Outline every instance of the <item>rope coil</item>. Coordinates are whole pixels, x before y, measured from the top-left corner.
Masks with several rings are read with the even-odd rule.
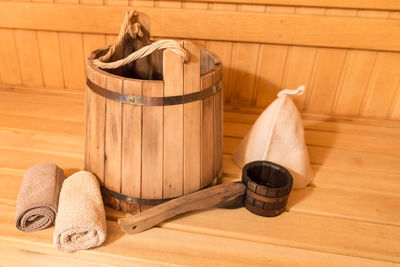
[[[128,12],[125,15],[124,20],[121,26],[120,32],[118,36],[114,42],[105,55],[104,55],[98,59],[93,60],[93,64],[97,67],[104,69],[115,69],[130,63],[136,60],[147,56],[155,51],[163,49],[169,49],[173,52],[177,54],[183,62],[187,62],[189,59],[189,55],[179,42],[175,40],[162,40],[154,42],[147,46],[143,47],[124,58],[113,62],[107,62],[115,52],[118,47],[122,45],[124,38],[125,34],[129,34],[134,40],[138,37],[143,37],[143,32],[142,32],[140,23],[137,22],[137,18],[138,14],[134,11]],[[132,22],[134,17],[135,19],[136,22]]]

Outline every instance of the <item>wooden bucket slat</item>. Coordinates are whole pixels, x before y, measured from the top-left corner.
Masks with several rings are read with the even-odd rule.
[[[215,141],[214,138],[214,95],[200,101],[202,102],[201,141],[201,188],[210,184],[215,177],[214,172],[214,155],[213,146]],[[201,86],[202,90],[204,90],[212,86],[213,86],[213,73],[209,72],[201,77]]]
[[[142,164],[141,160],[142,156],[142,107],[128,104],[122,104],[122,150],[121,183],[121,193],[130,196],[140,196],[141,190]],[[141,96],[142,92],[143,80],[134,80],[124,80],[123,93]],[[121,202],[121,210],[126,212],[135,213],[141,208],[137,205]]]
[[[121,141],[122,133],[122,119],[121,115],[122,111],[122,104],[118,102],[108,99],[106,99],[106,109],[105,132],[105,169],[104,173],[105,182],[105,186],[113,191],[120,192],[121,184],[121,155],[122,139]],[[123,84],[123,80],[115,76],[108,75],[106,78],[106,89],[115,92],[122,93]],[[115,209],[119,210],[120,208],[119,201],[114,198],[110,198],[105,201]]]
[[[91,128],[93,118],[92,115],[92,100],[92,94],[94,94],[90,89],[86,88],[85,93],[85,154],[84,165],[84,169],[91,169],[90,162],[91,157],[92,157],[90,152],[92,139],[92,136],[94,133]],[[87,66],[86,71],[86,75],[88,79],[93,80],[93,70]]]
[[[174,105],[170,106],[164,106],[164,169],[163,192],[163,198],[168,198],[182,195],[183,191],[183,139],[183,105]],[[182,95],[184,91],[183,85],[184,79],[184,70],[183,63],[179,57],[175,53],[170,50],[164,50],[163,57],[164,94],[164,96],[169,96]]]
[[[97,176],[101,184],[104,184],[104,145],[105,123],[105,98],[98,95],[93,92],[88,88],[86,88],[88,101],[87,104],[91,106],[87,109],[86,118],[86,152],[87,160],[85,156],[85,169],[89,170]],[[100,86],[106,87],[105,76],[95,71],[91,68],[87,68],[87,77]]]
[[[214,96],[214,140],[215,144],[213,148],[214,148],[214,166],[215,176],[218,177],[221,175],[222,170],[223,148],[223,95],[223,90],[218,91]],[[222,80],[222,64],[217,65],[217,70],[213,73],[213,77],[214,85]]]
[[[201,138],[200,134],[201,130],[201,102],[199,101],[184,104],[184,194],[190,193],[200,189],[201,179]],[[200,91],[200,52],[199,48],[189,41],[184,41],[184,47],[190,55],[190,60],[184,64],[184,94]]]
[[[159,199],[162,198],[163,172],[163,106],[143,106],[143,126],[142,145],[142,171],[141,198]],[[163,82],[150,82],[148,81],[143,83],[143,95],[153,97],[163,97]]]

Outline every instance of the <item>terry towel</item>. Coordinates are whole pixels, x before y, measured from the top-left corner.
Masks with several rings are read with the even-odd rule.
[[[64,180],[64,173],[57,165],[50,163],[40,163],[28,169],[25,173],[19,192],[16,205],[16,210],[15,225],[19,230],[29,232],[41,230],[52,225],[56,217],[59,197],[61,187]]]
[[[100,191],[100,187],[96,178],[92,173],[85,171],[80,171],[67,178],[64,182],[61,190],[59,204],[59,211],[56,220],[53,241],[57,249],[66,252],[73,252],[79,250],[95,247],[100,245],[105,241],[106,235],[106,220],[104,207]]]

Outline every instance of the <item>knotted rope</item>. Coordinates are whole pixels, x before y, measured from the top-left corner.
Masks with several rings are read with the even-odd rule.
[[[181,58],[182,62],[185,62],[189,60],[189,56],[185,49],[181,45],[180,43],[174,40],[163,40],[157,41],[134,52],[122,59],[112,62],[107,62],[115,52],[118,47],[122,45],[124,38],[125,34],[130,34],[131,37],[135,39],[138,37],[143,37],[143,33],[141,29],[141,25],[135,20],[137,22],[132,23],[133,17],[137,18],[138,14],[134,11],[128,11],[125,16],[118,36],[112,45],[109,49],[106,54],[98,59],[93,60],[93,64],[98,67],[104,69],[114,69],[125,65],[136,60],[147,56],[157,50],[164,49],[169,49],[175,53]]]

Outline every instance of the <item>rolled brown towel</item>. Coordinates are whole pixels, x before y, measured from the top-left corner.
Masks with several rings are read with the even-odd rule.
[[[15,225],[19,230],[29,232],[41,230],[52,225],[56,217],[59,197],[61,187],[64,180],[64,175],[63,170],[53,163],[40,163],[28,169],[25,173],[19,192],[16,205],[16,210]]]
[[[53,241],[57,249],[66,252],[71,252],[98,246],[102,244],[106,237],[106,220],[104,207],[100,191],[99,183],[96,178],[92,173],[85,171],[80,171],[67,178],[63,184],[60,195],[59,206],[59,211],[56,220]]]

